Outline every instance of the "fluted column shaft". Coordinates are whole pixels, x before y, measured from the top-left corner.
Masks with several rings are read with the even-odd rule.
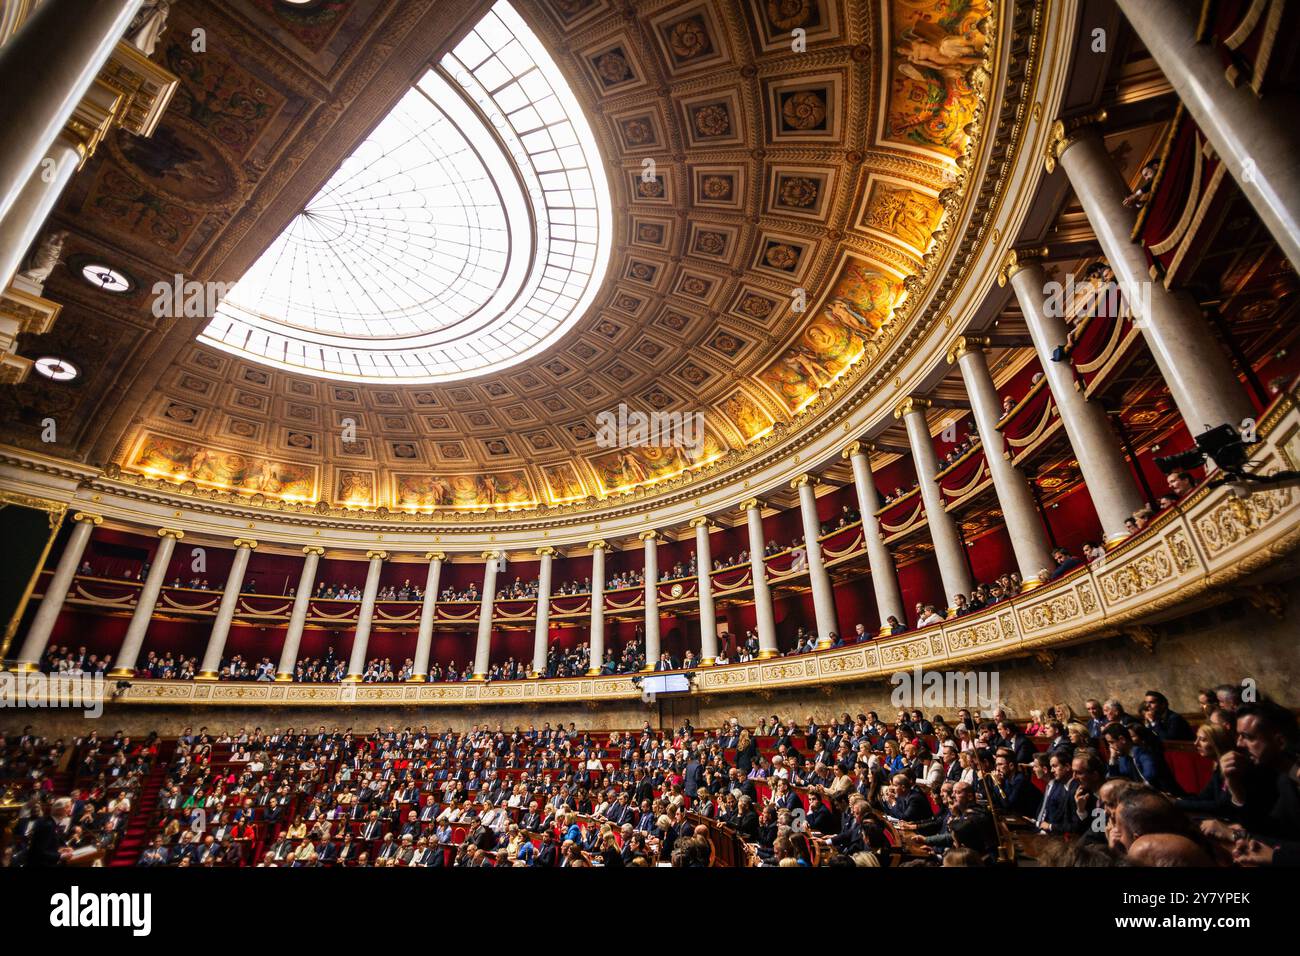
[[[711,585],[711,556],[710,527],[707,518],[696,518],[691,523],[695,530],[697,577],[697,586],[699,605],[699,619],[701,639],[701,664],[706,666],[714,664],[718,653],[716,612]]]
[[[29,671],[37,669],[69,590],[94,529],[103,520],[100,516],[79,512],[74,515],[75,526],[68,540],[54,574],[45,590],[41,604],[36,613],[16,659],[16,670]]]
[[[925,413],[928,402],[910,397],[901,403],[894,416],[903,420],[907,431],[919,487],[925,509],[927,522],[949,610],[954,606],[956,594],[969,594],[974,587],[962,542],[954,518],[945,508],[942,492],[935,477],[939,470],[937,458]]]
[[[592,550],[591,581],[591,595],[589,647],[590,650],[588,676],[594,676],[599,674],[603,665],[605,648],[604,607],[605,572],[605,551],[608,545],[603,541],[594,541],[587,546]]]
[[[881,508],[879,494],[873,478],[868,454],[859,442],[853,442],[842,454],[849,459],[853,473],[873,587],[880,619],[880,629],[882,634],[889,630],[888,619],[892,615],[898,622],[906,624],[907,619],[893,557],[886,545],[876,513]]]
[[[1117,0],[1119,6],[1186,108],[1292,264],[1300,267],[1300,145],[1293,113],[1275,101],[1258,97],[1247,82],[1233,87],[1226,78],[1224,62],[1212,42],[1196,42],[1201,5],[1180,0]]]
[[[413,660],[412,682],[425,682],[430,669],[430,660],[433,625],[435,620],[441,567],[447,556],[442,552],[429,552],[424,556],[429,563],[417,634],[417,642]]]
[[[284,644],[281,654],[276,676],[276,681],[293,681],[302,638],[314,588],[319,560],[325,549],[315,546],[303,547],[304,560],[292,607]]]
[[[45,3],[35,9],[13,38],[0,50],[0,88],[13,94],[0,98],[0,128],[5,130],[4,144],[0,151],[0,220],[6,216],[46,152],[93,83],[140,6],[141,0],[61,0]]]
[[[70,135],[62,132],[31,174],[8,211],[0,221],[0,292],[7,287],[22,263],[24,257],[43,228],[60,195],[81,164],[81,153]],[[47,158],[52,164],[47,172],[46,167]]]
[[[1103,408],[1098,403],[1088,399],[1077,385],[1073,367],[1068,360],[1052,361],[1053,352],[1067,343],[1067,326],[1057,310],[1046,308],[1045,294],[1046,278],[1040,261],[1021,257],[1010,261],[1005,273],[1014,290],[1067,436],[1101,524],[1106,543],[1112,545],[1128,538],[1125,520],[1144,504],[1117,438]]]
[[[369,563],[351,651],[348,672],[344,679],[351,682],[362,680],[365,672],[368,648],[383,561],[389,556],[383,551],[370,551],[366,555]]]
[[[793,480],[792,485],[798,491],[810,582],[814,603],[814,613],[818,636],[817,647],[822,648],[830,647],[833,640],[832,635],[838,632],[832,585],[824,563],[819,540],[820,530],[813,476],[805,475]]]
[[[481,554],[485,562],[484,579],[478,624],[473,675],[473,680],[485,680],[490,668],[490,653],[497,574],[500,552],[488,551]]]
[[[754,498],[741,505],[746,513],[756,622],[759,644],[759,660],[777,656],[779,652],[771,593],[766,574],[765,544],[760,503]]]
[[[658,535],[653,531],[644,531],[639,536],[643,542],[644,554],[644,605],[645,617],[644,621],[645,639],[645,671],[653,670],[660,655],[660,622],[658,604],[658,566],[657,557]]]
[[[257,542],[246,539],[236,539],[234,557],[202,661],[196,678],[200,680],[218,680],[221,659],[240,595],[243,580],[252,551],[257,547]]]
[[[1010,459],[1003,434],[996,427],[1001,417],[1001,405],[986,357],[979,343],[969,339],[962,339],[949,357],[959,366],[988,466],[1023,582],[1027,585],[1040,584],[1040,570],[1054,567],[1049,542],[1028,479]]]
[[[543,547],[536,550],[540,560],[532,668],[531,676],[538,677],[545,673],[549,634],[550,600],[552,582],[553,560],[556,549],[549,547]]]
[[[1255,412],[1230,362],[1196,300],[1185,290],[1171,291],[1150,276],[1146,251],[1130,238],[1136,222],[1136,211],[1122,204],[1129,191],[1095,127],[1083,127],[1059,142],[1059,157],[1129,307],[1192,437],[1227,423],[1238,429]]]
[[[153,556],[150,570],[139,594],[133,614],[117,656],[117,666],[110,676],[119,677],[134,677],[133,672],[159,596],[176,543],[184,534],[181,530],[161,529],[157,532],[161,538]]]

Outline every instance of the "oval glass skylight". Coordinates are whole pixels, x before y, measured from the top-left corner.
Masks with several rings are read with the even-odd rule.
[[[589,307],[603,279],[610,251],[611,202],[599,152],[581,109],[548,53],[508,2],[500,0],[462,41],[402,99],[225,297],[199,339],[224,350],[277,367],[345,380],[428,382],[462,379],[507,367],[540,352],[564,334]]]

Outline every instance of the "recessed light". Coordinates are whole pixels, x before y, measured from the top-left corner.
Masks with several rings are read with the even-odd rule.
[[[51,356],[47,356],[37,359],[34,363],[34,367],[37,372],[55,381],[69,381],[76,378],[79,374],[79,369],[74,365],[66,360]]]
[[[131,289],[131,282],[125,275],[120,272],[100,263],[91,262],[82,267],[82,277],[89,283],[104,291],[114,293],[123,293]]]

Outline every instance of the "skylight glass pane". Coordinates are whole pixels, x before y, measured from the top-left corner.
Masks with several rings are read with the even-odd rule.
[[[611,206],[603,162],[585,117],[555,63],[507,0],[500,0],[470,33],[400,101],[241,279],[199,337],[211,345],[269,364],[340,378],[419,382],[465,378],[517,363],[549,346],[575,323],[591,304],[606,272],[610,250]],[[574,186],[580,189],[582,236],[596,245],[574,250]],[[570,292],[561,299],[542,289],[542,277],[555,273]],[[551,216],[561,227],[553,244]]]

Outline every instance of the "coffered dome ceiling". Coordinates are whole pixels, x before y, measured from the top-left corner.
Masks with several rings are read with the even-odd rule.
[[[181,89],[152,141],[121,135],[75,180],[57,215],[72,237],[47,294],[65,303],[65,317],[41,346],[74,359],[85,374],[53,395],[47,382],[5,395],[8,440],[38,448],[38,420],[54,411],[66,421],[75,456],[207,497],[252,496],[275,507],[453,513],[505,509],[544,513],[601,507],[606,500],[682,486],[771,450],[815,419],[823,397],[870,372],[904,343],[913,311],[965,201],[971,156],[987,126],[982,96],[1002,67],[993,52],[1012,15],[994,0],[520,0],[513,4],[563,74],[595,137],[612,201],[612,248],[603,282],[566,328],[526,330],[543,349],[505,368],[463,366],[458,381],[351,380],[344,366],[326,376],[276,367],[224,341],[220,314],[200,340],[204,319],[153,319],[151,288],[175,275],[234,281],[304,225],[341,175],[378,194],[382,176],[345,161],[406,92],[492,8],[482,1],[324,2],[299,10],[274,0],[256,0],[247,15],[215,1],[176,6],[158,57],[181,78]],[[697,448],[601,448],[596,416],[622,404],[634,411],[704,413],[705,439]],[[134,284],[118,296],[86,285],[78,275],[89,262],[109,264]],[[424,96],[419,123],[466,122],[464,104],[451,107]],[[191,28],[208,30],[207,53],[189,52]],[[413,331],[397,324],[377,334],[400,336]],[[251,305],[234,293],[228,311]],[[314,275],[324,289],[340,277]],[[364,280],[380,289],[382,271]],[[463,315],[484,306],[465,300]]]

